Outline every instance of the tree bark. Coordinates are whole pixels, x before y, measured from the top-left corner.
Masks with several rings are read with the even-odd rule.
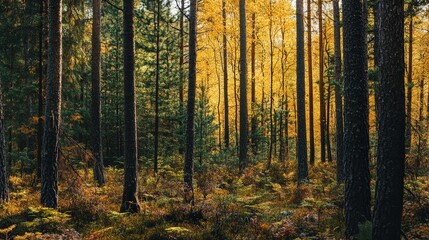
[[[158,157],[159,135],[159,83],[160,61],[160,18],[161,0],[156,0],[156,5],[157,7],[155,12],[153,13],[156,14],[155,22],[156,20],[156,26],[155,30],[156,36],[156,57],[155,90],[155,116],[154,141],[154,167],[153,169],[156,174],[158,171]],[[155,3],[154,5],[154,10],[155,10]]]
[[[334,46],[335,62],[334,75],[335,87],[336,125],[336,155],[337,177],[337,182],[339,183],[344,182],[345,177],[344,166],[344,161],[343,156],[344,152],[343,137],[344,137],[343,130],[343,110],[342,87],[343,83],[341,74],[342,74],[341,46],[341,34],[340,30],[341,26],[339,4],[339,0],[333,0],[334,22]]]
[[[179,110],[181,114],[180,119],[180,135],[183,136],[184,132],[185,124],[183,120],[184,100],[184,91],[183,87],[184,83],[184,21],[185,1],[181,0],[181,5],[179,28],[180,28],[179,32],[180,40],[180,54],[179,63],[180,67],[179,76],[180,77],[179,84]],[[180,144],[179,149],[179,154],[183,155],[184,149],[183,144]],[[179,142],[182,143],[182,137],[179,138]]]
[[[58,173],[59,139],[61,112],[62,63],[62,0],[49,0],[49,38],[48,57],[47,94],[45,116],[45,122],[43,142],[41,183],[42,181],[41,196],[41,204],[46,207],[54,208],[58,208]]]
[[[412,107],[412,92],[413,84],[412,80],[413,68],[413,58],[412,60],[413,54],[413,10],[412,3],[409,3],[408,11],[410,12],[409,33],[408,56],[408,60],[407,83],[407,92],[406,119],[405,142],[405,149],[406,153],[410,152],[412,133],[411,135]]]
[[[44,71],[44,42],[47,42],[45,37],[44,31],[45,25],[43,20],[45,17],[45,8],[46,8],[44,0],[39,0],[39,30],[38,35],[39,33],[38,54],[38,115],[37,138],[37,149],[36,172],[36,178],[40,180],[41,176],[42,149],[43,133],[44,129],[43,122],[44,124],[43,117],[43,104],[44,100],[43,93]]]
[[[138,196],[138,168],[137,163],[138,159],[137,144],[136,104],[135,87],[135,53],[134,30],[134,0],[123,0],[123,17],[123,45],[124,67],[124,124],[125,128],[124,155],[124,185],[121,208],[120,209],[121,212],[128,212],[135,213],[140,212],[140,206]]]
[[[226,26],[226,5],[225,0],[223,0],[222,3],[222,8],[223,30],[222,42],[223,54],[223,73],[224,95],[224,140],[226,149],[228,149],[230,144],[229,141],[229,110],[228,89],[228,65],[227,61],[228,57],[227,52],[227,47]]]
[[[273,95],[274,67],[274,56],[273,29],[272,31],[273,25],[273,21],[272,17],[273,11],[272,6],[272,2],[273,1],[269,0],[269,31],[270,53],[270,107],[269,111],[270,121],[270,134],[269,149],[269,153],[267,165],[267,169],[271,168],[270,167],[273,153],[273,144],[275,141],[275,135],[273,115],[273,105],[274,99]]]
[[[353,238],[359,233],[359,229],[358,225],[371,220],[370,207],[370,184],[369,161],[369,143],[368,120],[368,88],[365,67],[365,41],[366,41],[362,8],[362,2],[358,0],[343,1],[343,19],[344,83],[344,154],[346,174],[345,201],[346,229],[346,238]]]
[[[247,66],[246,53],[247,49],[246,40],[246,11],[245,0],[240,0],[239,3],[240,27],[240,142],[239,163],[239,167],[240,171],[244,170],[247,164],[247,155],[248,133],[248,124],[247,93]]]
[[[296,70],[297,80],[296,87],[297,85],[297,120],[298,124],[297,128],[298,134],[297,144],[298,168],[298,182],[299,184],[307,180],[308,180],[307,150],[306,133],[306,127],[305,104],[305,78],[304,47],[304,38],[303,5],[303,0],[297,0],[296,18],[297,34],[297,66]]]
[[[326,114],[324,94],[324,57],[323,34],[323,25],[322,10],[323,12],[322,5],[322,0],[318,0],[318,16],[319,38],[319,85],[320,117],[320,134],[321,150],[320,155],[321,153],[321,162],[325,162],[326,160]]]
[[[379,75],[380,79],[378,104],[380,113],[379,124],[377,171],[376,193],[375,208],[373,223],[373,239],[388,240],[399,240],[401,233],[401,222],[403,199],[404,171],[405,153],[405,104],[404,81],[404,19],[403,0],[396,1],[380,0],[379,7],[379,16],[380,64]]]
[[[184,200],[188,203],[194,204],[193,178],[194,166],[193,152],[194,144],[194,129],[195,107],[196,76],[196,65],[197,49],[196,42],[197,40],[196,35],[197,17],[196,13],[197,9],[197,0],[190,0],[189,37],[189,66],[188,91],[187,114],[186,137],[186,148],[185,155],[184,172],[185,194]]]
[[[251,25],[252,29],[252,33],[251,38],[252,36],[251,47],[251,115],[252,113],[251,122],[251,135],[253,154],[256,155],[257,153],[258,144],[257,139],[257,127],[256,104],[256,50],[256,15],[255,11],[252,11],[252,21]],[[255,0],[254,1],[256,4]]]
[[[7,168],[6,156],[5,147],[5,136],[4,121],[3,100],[3,95],[2,86],[0,83],[0,203],[3,203],[9,200],[8,184],[9,182]]]
[[[92,58],[91,62],[92,76],[91,74],[92,88],[91,94],[92,100],[91,108],[92,122],[92,151],[95,163],[94,164],[94,178],[101,187],[105,183],[104,174],[104,169],[102,149],[101,130],[101,53],[100,55],[101,47],[101,18],[101,0],[93,0],[93,11],[92,34]]]

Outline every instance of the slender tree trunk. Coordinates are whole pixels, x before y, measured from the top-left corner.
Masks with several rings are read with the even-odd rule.
[[[58,173],[59,139],[61,112],[62,60],[62,0],[49,0],[49,39],[48,74],[47,95],[45,115],[45,122],[43,142],[42,163],[42,170],[41,179],[42,183],[41,194],[41,202],[43,206],[54,208],[58,208]]]
[[[184,134],[185,130],[185,126],[183,114],[184,114],[184,87],[183,89],[184,83],[184,78],[185,80],[184,73],[184,18],[185,4],[185,0],[181,0],[181,5],[180,20],[179,25],[180,31],[179,29],[180,43],[180,56],[179,61],[180,69],[179,74],[180,78],[179,87],[179,110],[181,114],[180,119],[180,135]],[[179,154],[183,154],[184,153],[184,149],[183,144],[180,144],[179,149]],[[178,141],[182,143],[182,140]],[[179,138],[182,139],[182,137]]]
[[[418,150],[415,162],[415,167],[414,165],[415,171],[415,175],[417,179],[418,175],[421,165],[422,151],[425,147],[426,149],[427,143],[426,138],[423,137],[423,140],[422,137],[423,128],[421,127],[424,121],[423,113],[424,93],[424,78],[421,78],[419,82],[419,89],[420,87],[419,94],[419,114],[418,127],[419,131],[418,136]]]
[[[123,40],[124,72],[124,116],[125,134],[124,151],[125,155],[124,162],[124,185],[121,208],[120,209],[121,212],[128,212],[135,213],[140,212],[140,206],[138,196],[138,164],[137,140],[136,107],[135,82],[135,53],[134,30],[134,0],[123,0],[124,11],[123,28]]]
[[[257,139],[257,127],[256,104],[256,50],[256,15],[255,11],[252,11],[252,16],[251,14],[252,21],[251,26],[252,30],[251,41],[251,116],[252,114],[251,123],[251,135],[253,154],[256,155],[257,153],[258,144]],[[252,1],[256,4],[256,0]]]
[[[346,229],[346,237],[351,238],[355,236],[359,233],[359,224],[363,223],[371,220],[370,207],[370,184],[369,161],[369,143],[368,120],[368,88],[365,67],[366,58],[365,47],[366,37],[363,18],[362,7],[362,2],[357,0],[343,1],[343,21],[344,81],[344,154],[346,174],[345,201]]]
[[[194,164],[193,154],[194,142],[194,129],[195,107],[196,76],[196,59],[197,55],[196,36],[197,17],[196,13],[197,9],[197,0],[190,0],[189,39],[189,68],[188,91],[187,114],[186,137],[186,146],[185,157],[184,172],[185,194],[184,200],[188,203],[194,204],[193,180]]]
[[[409,29],[409,33],[408,56],[408,60],[407,83],[407,96],[406,115],[406,119],[405,142],[405,149],[406,153],[410,152],[412,133],[411,135],[412,107],[412,92],[413,84],[412,80],[413,68],[413,58],[412,60],[413,54],[413,17],[412,12],[413,10],[412,3],[409,3],[409,10],[411,14],[410,16]]]
[[[273,104],[274,100],[273,95],[273,83],[274,77],[273,79],[274,71],[274,56],[273,35],[273,29],[272,31],[273,26],[272,11],[273,13],[272,5],[272,1],[270,0],[269,7],[269,31],[270,53],[270,107],[269,111],[270,117],[270,134],[269,149],[269,153],[267,165],[267,169],[271,168],[270,167],[273,153],[273,144],[275,140],[274,124],[273,115]]]
[[[303,0],[297,0],[296,18],[297,34],[297,68],[296,72],[297,76],[297,102],[298,120],[297,118],[298,126],[298,141],[297,145],[298,167],[298,184],[308,180],[307,150],[306,134],[305,97],[305,78],[304,47],[304,38],[303,5]]]
[[[223,29],[223,38],[222,42],[223,54],[223,65],[224,97],[224,140],[226,149],[228,149],[230,144],[229,139],[229,110],[228,89],[228,67],[227,58],[228,60],[227,51],[227,47],[226,26],[226,6],[225,0],[223,0],[222,3],[222,7]]]
[[[101,14],[101,0],[93,0],[93,11],[92,34],[92,56],[91,65],[92,73],[91,77],[92,83],[92,89],[91,93],[92,99],[91,109],[92,121],[92,151],[95,163],[94,164],[94,178],[100,186],[105,183],[104,174],[104,168],[102,151],[101,128],[101,53],[100,55],[101,47],[101,20],[100,22]]]
[[[327,108],[326,130],[326,142],[328,162],[332,162],[331,144],[330,141],[330,115],[331,95],[331,86],[332,85],[328,84],[327,103]]]
[[[312,22],[311,11],[311,0],[307,0],[307,40],[308,68],[308,77],[309,85],[308,89],[309,95],[309,120],[310,154],[310,164],[313,165],[315,161],[315,154],[314,133],[314,111],[313,88],[313,84],[312,61],[312,38],[311,34],[312,28],[311,24],[312,26],[311,20]]]
[[[7,165],[5,153],[5,131],[4,126],[3,95],[2,86],[0,83],[0,203],[2,203],[8,201],[9,197],[8,192],[8,184],[9,182],[7,168],[6,164]]]
[[[160,20],[161,0],[156,0],[156,7],[157,5],[156,11],[154,11],[154,14],[156,14],[156,26],[155,30],[156,34],[156,63],[155,84],[155,117],[154,140],[154,172],[157,173],[158,171],[158,156],[159,134],[159,83],[160,61]],[[154,5],[154,9],[155,9],[155,3]]]
[[[116,88],[116,93],[115,91],[116,99],[116,129],[117,127],[116,138],[118,143],[118,147],[117,156],[123,156],[124,154],[124,145],[123,141],[122,124],[122,119],[120,116],[119,112],[120,108],[119,97],[119,88]],[[118,14],[116,18],[116,25],[115,34],[116,42],[115,63],[115,72],[116,84],[118,85],[120,84],[119,65],[119,39],[120,41],[119,34],[119,19]]]
[[[288,112],[287,93],[286,71],[286,56],[287,54],[285,48],[285,29],[281,28],[281,37],[282,41],[281,50],[281,100],[280,123],[280,161],[284,161],[284,159],[288,159],[289,157],[288,131]]]
[[[379,11],[379,20],[380,60],[379,69],[380,73],[379,96],[378,102],[380,111],[379,126],[376,192],[375,208],[373,223],[373,239],[388,240],[397,240],[401,239],[401,222],[403,198],[405,150],[404,144],[405,142],[405,104],[404,81],[404,19],[403,0],[396,1],[380,0]]]
[[[223,146],[222,139],[222,130],[221,111],[221,79],[219,74],[218,67],[216,48],[214,46],[213,51],[213,55],[216,68],[215,69],[217,80],[218,92],[217,111],[217,116],[219,124],[218,135],[218,143],[219,151],[221,151]],[[220,51],[220,59],[222,65],[222,54]]]
[[[240,142],[239,163],[239,167],[240,171],[244,170],[247,164],[247,155],[248,133],[248,124],[247,93],[247,66],[246,53],[247,49],[246,40],[246,11],[245,0],[240,0],[239,3],[240,27]]]
[[[235,42],[234,49],[234,57],[232,65],[233,70],[234,86],[234,92],[235,110],[235,117],[234,121],[235,125],[235,143],[237,154],[238,152],[239,142],[238,137],[239,139],[238,126],[238,102],[237,83],[237,60],[236,62],[237,56],[237,49],[236,44]]]
[[[44,27],[43,20],[45,16],[44,5],[44,0],[39,0],[39,41],[38,46],[39,44],[38,55],[38,116],[37,139],[37,146],[38,146],[37,150],[36,171],[36,178],[39,179],[41,178],[41,170],[42,152],[43,130],[44,132],[43,119],[43,100],[44,102],[43,93],[43,78],[44,66],[43,62],[44,56],[44,43],[43,45],[44,39]]]
[[[318,0],[318,14],[319,36],[319,82],[320,112],[320,131],[321,153],[321,162],[325,162],[326,160],[326,114],[324,94],[324,57],[323,34],[323,25],[322,10],[323,12],[322,5],[322,0]]]
[[[343,110],[342,87],[343,84],[342,77],[341,42],[341,34],[340,30],[341,26],[339,4],[339,0],[333,0],[334,22],[334,37],[335,65],[334,74],[335,87],[336,125],[336,154],[337,176],[337,182],[339,183],[344,182],[345,177],[344,168],[344,161],[343,156],[344,152],[343,137],[344,137],[343,130]]]

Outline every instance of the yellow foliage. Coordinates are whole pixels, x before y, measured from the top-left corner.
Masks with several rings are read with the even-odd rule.
[[[0,234],[6,235],[13,230],[16,226],[16,224],[14,224],[8,227],[9,228],[0,229]]]

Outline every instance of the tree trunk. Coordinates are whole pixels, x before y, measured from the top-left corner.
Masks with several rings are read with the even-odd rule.
[[[190,0],[189,37],[189,68],[188,91],[187,114],[186,137],[186,148],[185,155],[184,172],[185,194],[184,198],[185,202],[189,203],[194,204],[193,178],[194,166],[193,152],[194,144],[194,129],[195,107],[196,78],[196,59],[197,55],[196,36],[197,17],[196,13],[197,9],[197,0]]]
[[[339,4],[339,0],[333,0],[334,22],[334,37],[335,65],[334,74],[335,87],[336,125],[336,155],[337,177],[337,182],[339,183],[344,182],[345,177],[344,168],[344,161],[343,156],[344,152],[343,137],[344,137],[343,130],[343,110],[342,87],[343,83],[341,73],[342,75],[341,44],[341,34],[340,30],[341,26]]]
[[[156,20],[155,18],[156,24],[155,32],[156,34],[156,63],[155,84],[155,115],[154,142],[154,172],[157,173],[158,171],[158,156],[159,134],[159,82],[160,60],[160,10],[161,0],[156,0],[156,5],[157,7],[155,12],[153,13],[156,14]],[[154,4],[154,10],[155,10],[155,2]]]
[[[180,15],[179,29],[180,43],[180,56],[179,61],[180,69],[179,74],[180,78],[179,83],[179,110],[181,115],[180,118],[180,135],[184,134],[184,130],[185,126],[183,114],[184,106],[184,88],[183,90],[184,82],[184,18],[185,4],[185,0],[181,0]],[[185,144],[180,144],[179,149],[179,154],[182,155],[184,151],[184,147],[182,146]],[[179,142],[182,143],[182,137],[179,138]]]
[[[93,11],[92,34],[92,56],[91,65],[92,73],[91,77],[92,83],[92,89],[91,93],[92,101],[91,107],[92,123],[92,151],[95,163],[94,164],[94,178],[98,183],[101,187],[105,182],[104,175],[104,168],[102,151],[101,128],[101,53],[100,55],[101,47],[101,28],[100,24],[101,12],[101,0],[93,0]]]
[[[125,155],[124,162],[124,185],[122,201],[120,211],[135,213],[140,212],[140,206],[138,196],[138,168],[137,163],[138,159],[137,144],[136,104],[135,87],[135,53],[134,30],[134,0],[124,0],[123,3],[124,8],[123,31],[123,40],[124,72],[124,118],[125,132],[124,151]]]
[[[41,194],[41,204],[47,207],[54,208],[58,208],[58,170],[59,136],[60,129],[61,107],[62,67],[62,0],[49,0],[49,45],[47,89],[47,94],[45,116],[45,124],[43,141],[42,164],[42,170],[41,179],[42,183]]]
[[[44,0],[39,0],[39,27],[38,60],[38,115],[37,138],[37,149],[36,172],[36,178],[39,179],[41,178],[41,172],[42,152],[43,130],[44,132],[43,119],[43,105],[44,99],[43,95],[44,67],[43,61],[44,57],[44,41],[46,42],[44,31],[45,26],[43,20],[45,16],[45,7]]]
[[[269,111],[270,121],[270,134],[269,149],[269,153],[267,165],[267,169],[271,168],[270,167],[273,153],[273,144],[275,140],[274,124],[273,115],[273,104],[274,100],[273,95],[274,65],[274,56],[273,35],[273,29],[272,31],[273,26],[272,11],[273,13],[272,5],[272,1],[270,0],[269,7],[269,31],[270,53],[270,107]]]
[[[405,142],[405,111],[404,74],[404,19],[403,0],[398,1],[380,0],[379,10],[380,70],[379,96],[378,101],[380,114],[379,124],[376,194],[375,207],[373,223],[373,239],[388,240],[399,240],[401,233],[401,222],[403,198],[405,150],[404,144]]]
[[[311,14],[311,0],[307,0],[307,39],[308,67],[308,77],[309,85],[308,89],[309,95],[309,120],[310,154],[310,164],[313,165],[315,161],[315,155],[314,134],[314,111],[313,88],[313,84],[312,61],[312,39],[311,32],[312,26],[311,28],[312,22],[311,24],[312,19]]]
[[[246,11],[245,0],[240,0],[239,3],[240,27],[240,142],[239,163],[239,167],[240,171],[244,170],[247,164],[247,155],[248,133],[248,124],[247,93],[247,66],[246,53],[247,49],[246,42]]]
[[[7,169],[6,165],[7,165],[5,153],[5,142],[4,121],[3,100],[3,95],[2,86],[0,83],[0,203],[4,203],[4,202],[8,201],[9,197],[8,192],[8,184],[9,182]]]
[[[326,114],[327,112],[326,125],[326,138],[327,156],[328,162],[332,162],[332,156],[330,138],[330,117],[331,107],[330,109],[331,101],[331,86],[332,85],[328,84],[328,87],[327,92],[328,90],[327,97],[327,107]]]
[[[407,96],[406,115],[406,119],[405,142],[405,150],[407,154],[410,152],[412,133],[411,135],[412,107],[412,92],[413,84],[412,80],[413,62],[412,56],[413,50],[413,26],[412,3],[409,3],[409,7],[408,7],[411,14],[410,16],[409,29],[409,33],[408,56],[408,60],[407,83]]]
[[[346,229],[346,234],[347,238],[351,238],[359,233],[359,224],[363,223],[371,220],[370,207],[370,184],[369,161],[369,144],[368,121],[368,88],[365,67],[365,59],[366,55],[365,50],[366,33],[365,35],[361,0],[343,1],[343,20],[344,82],[344,154],[346,174],[345,201]]]
[[[285,48],[285,29],[282,28],[281,31],[282,42],[281,53],[281,86],[282,96],[281,100],[280,123],[280,161],[289,159],[289,153],[288,132],[288,115],[289,117],[288,108],[287,82],[286,79],[286,64],[287,59],[286,55],[287,55]],[[283,136],[283,128],[284,130],[284,139]]]
[[[251,135],[253,154],[256,155],[258,146],[257,139],[257,127],[256,104],[256,50],[256,15],[255,11],[252,11],[252,33],[251,38],[252,36],[251,47],[251,111],[252,115],[251,122]],[[254,0],[254,4],[255,2],[257,0]]]
[[[303,5],[303,0],[297,0],[296,18],[297,34],[297,71],[296,69],[297,81],[296,85],[297,87],[297,108],[298,114],[297,118],[298,126],[297,152],[298,160],[298,184],[308,180],[307,150],[306,134],[305,103],[305,78],[304,47],[304,38]]]
[[[228,96],[228,79],[227,48],[226,26],[226,6],[225,0],[223,0],[222,3],[222,7],[223,29],[223,38],[222,42],[223,52],[223,70],[224,92],[224,138],[225,146],[228,150],[229,146],[229,108],[228,101],[229,103]]]
[[[326,114],[324,94],[324,57],[323,34],[323,25],[322,10],[323,12],[322,5],[322,0],[318,0],[318,14],[319,36],[319,88],[320,112],[320,127],[321,157],[321,162],[326,162],[326,132],[325,134],[326,128]]]
[[[238,141],[239,136],[238,131],[238,103],[237,84],[237,60],[236,62],[237,56],[237,47],[235,42],[234,44],[234,58],[232,62],[233,73],[234,83],[234,97],[235,105],[234,103],[235,111],[234,125],[235,127],[235,145],[237,153],[238,153]]]

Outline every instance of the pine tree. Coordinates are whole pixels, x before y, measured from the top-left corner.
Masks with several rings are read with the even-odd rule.
[[[373,223],[373,239],[388,240],[392,240],[401,239],[401,223],[403,199],[405,154],[405,103],[404,80],[404,15],[403,0],[395,1],[381,0],[379,6],[379,22],[380,26],[379,31],[380,60],[379,65],[379,92],[378,96],[379,116],[378,122],[379,130],[378,136],[377,173],[376,192],[375,209]]]
[[[137,147],[137,136],[136,113],[135,79],[135,53],[134,30],[134,0],[123,0],[124,15],[123,24],[123,40],[124,74],[124,121],[125,129],[124,133],[125,137],[124,146],[124,151],[125,155],[124,162],[124,185],[121,208],[120,207],[121,212],[128,212],[135,213],[140,212],[140,206],[137,193],[138,189],[138,173],[137,162],[138,158]]]
[[[365,68],[366,56],[365,48],[366,34],[364,27],[364,23],[362,9],[362,4],[360,0],[343,1],[343,30],[344,74],[344,154],[346,174],[345,201],[346,229],[346,237],[351,238],[359,233],[359,225],[370,220],[370,184],[369,161],[369,144],[368,121],[368,88]]]
[[[47,91],[45,117],[45,122],[43,142],[42,162],[41,183],[42,181],[41,196],[41,202],[43,206],[54,208],[58,208],[58,168],[59,146],[59,138],[61,115],[61,98],[62,76],[62,0],[49,0],[49,45],[47,85]]]

